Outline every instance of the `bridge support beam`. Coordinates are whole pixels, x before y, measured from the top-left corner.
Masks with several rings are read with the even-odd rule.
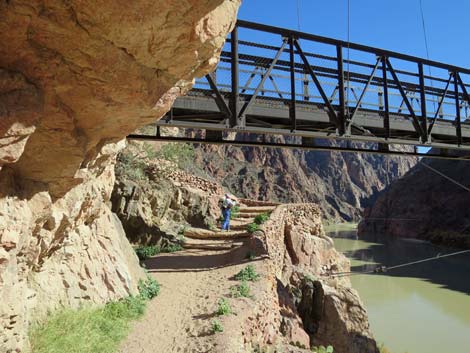
[[[421,137],[421,141],[424,143],[428,141],[428,136],[427,117],[426,98],[425,87],[424,74],[423,63],[418,63],[419,78],[420,94],[421,111],[420,120],[421,129],[423,133]]]
[[[383,87],[384,109],[384,122],[383,124],[385,132],[385,139],[391,138],[390,137],[390,124],[389,103],[388,85],[387,70],[387,58],[383,55],[381,59],[382,61]]]
[[[295,75],[295,58],[294,53],[295,55],[294,44],[295,39],[292,35],[289,39],[289,43],[290,65],[290,70],[291,92],[291,98],[289,110],[289,114],[291,125],[291,131],[295,131],[297,127],[296,126],[296,98]]]
[[[337,52],[337,59],[338,79],[339,101],[338,121],[337,132],[339,136],[343,136],[346,132],[346,117],[345,94],[344,74],[343,61],[343,51],[341,46],[339,44],[336,48]]]
[[[236,25],[233,30],[231,34],[231,97],[230,104],[231,116],[229,120],[229,124],[231,128],[232,128],[238,125],[243,125],[240,120],[239,115],[239,108],[238,104],[239,100],[239,65],[238,42],[238,26]]]

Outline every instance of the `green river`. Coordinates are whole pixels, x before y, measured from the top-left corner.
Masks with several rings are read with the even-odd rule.
[[[392,353],[470,353],[470,253],[432,261],[398,269],[382,274],[356,275],[351,277],[352,285],[358,292],[368,312],[371,328],[377,341],[384,344]],[[357,240],[355,231],[341,231],[329,234],[334,239],[337,250],[344,253],[351,261],[352,271],[372,270],[377,265],[391,266],[451,252],[456,250],[433,245],[429,243],[411,239],[396,239],[377,236]]]

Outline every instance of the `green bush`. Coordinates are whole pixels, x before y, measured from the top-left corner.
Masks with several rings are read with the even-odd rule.
[[[143,261],[149,258],[159,254],[162,253],[171,253],[183,250],[183,249],[182,245],[178,244],[170,244],[167,246],[163,247],[163,248],[158,245],[142,246],[136,247],[135,251],[140,261]]]
[[[169,143],[162,146],[160,150],[157,153],[157,157],[173,162],[177,164],[179,168],[184,169],[193,164],[195,154],[193,145],[186,143]]]
[[[183,247],[179,244],[171,244],[167,246],[160,249],[162,250],[159,250],[163,253],[171,253],[183,250]]]
[[[231,296],[236,298],[243,297],[251,297],[251,291],[249,286],[247,282],[246,281],[242,281],[240,284],[235,286],[231,287]]]
[[[254,266],[250,264],[235,275],[234,279],[241,281],[256,281],[258,280],[260,276],[256,272]]]
[[[146,164],[144,160],[139,156],[127,150],[125,150],[119,154],[117,158],[117,163],[115,168],[118,175],[122,175],[131,180],[141,180],[145,178],[145,174]]]
[[[247,230],[249,233],[253,233],[259,230],[260,230],[260,226],[258,224],[254,223],[250,223],[249,225],[248,223]]]
[[[212,333],[223,332],[223,327],[219,320],[213,320],[212,323]]]
[[[231,212],[230,219],[234,219],[238,217],[240,213],[240,207],[238,205],[234,205],[231,210]],[[223,219],[222,220],[223,222]]]
[[[147,259],[160,253],[162,251],[161,250],[160,246],[156,245],[153,245],[149,246],[140,246],[135,249],[135,251],[140,261],[143,261]]]
[[[334,351],[333,347],[331,346],[323,347],[325,346],[321,346],[317,347],[312,347],[312,352],[319,353],[333,353]]]
[[[106,315],[116,319],[123,318],[132,320],[136,319],[140,317],[144,314],[146,306],[145,300],[140,296],[131,296],[126,298],[119,301],[111,302],[107,303],[105,306]]]
[[[160,290],[160,286],[158,282],[153,278],[149,276],[148,275],[145,281],[141,279],[138,284],[139,294],[140,292],[140,297],[145,300],[149,300],[155,297],[159,294]]]
[[[270,215],[268,213],[264,213],[262,214],[256,215],[254,219],[254,223],[260,225],[264,223],[269,219]]]
[[[230,304],[226,298],[221,298],[218,303],[218,310],[217,308],[216,314],[220,316],[224,315],[228,315],[232,313],[232,311],[230,305]]]

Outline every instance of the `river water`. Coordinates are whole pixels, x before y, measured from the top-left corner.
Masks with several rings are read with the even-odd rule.
[[[351,276],[352,285],[358,292],[368,312],[372,332],[379,343],[383,343],[392,353],[470,353],[470,252],[458,256],[441,259],[395,270],[380,274],[359,275]],[[374,236],[358,240],[355,231],[343,231],[328,234],[334,239],[337,250],[344,253],[351,261],[352,271],[370,270],[379,265],[390,266],[456,251],[451,249],[416,240],[396,239],[388,237]]]

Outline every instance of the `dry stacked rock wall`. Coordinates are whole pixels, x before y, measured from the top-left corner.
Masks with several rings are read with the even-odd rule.
[[[377,345],[369,329],[367,314],[356,291],[352,289],[347,278],[332,278],[327,275],[336,272],[349,271],[350,267],[349,261],[335,250],[332,239],[324,235],[319,207],[313,204],[289,204],[279,206],[272,212],[269,220],[262,225],[262,230],[254,233],[250,247],[263,261],[253,262],[257,272],[262,276],[259,281],[250,284],[255,300],[248,303],[249,310],[241,311],[230,327],[225,328],[231,333],[218,340],[217,344],[223,352],[257,351],[264,352],[308,352],[311,345],[333,345],[336,353],[378,353]],[[243,346],[244,350],[238,349]]]
[[[203,75],[214,68],[226,36],[233,26],[240,0],[175,1],[153,2],[147,0],[127,1],[67,1],[0,1],[0,298],[0,352],[23,348],[30,321],[61,305],[77,306],[84,301],[99,303],[125,296],[136,290],[136,283],[142,272],[119,223],[108,206],[114,181],[113,165],[116,154],[123,146],[119,141],[132,131],[159,118],[168,110],[175,98],[190,88],[194,77]]]
[[[176,240],[176,235],[189,225],[196,227],[208,228],[215,226],[220,215],[219,200],[224,193],[224,189],[218,184],[179,169],[174,163],[164,160],[157,159],[146,161],[145,174],[142,179],[133,180],[126,175],[124,165],[120,165],[115,186],[112,197],[112,210],[117,214],[123,225],[130,241],[137,244],[156,244],[163,240]]]

